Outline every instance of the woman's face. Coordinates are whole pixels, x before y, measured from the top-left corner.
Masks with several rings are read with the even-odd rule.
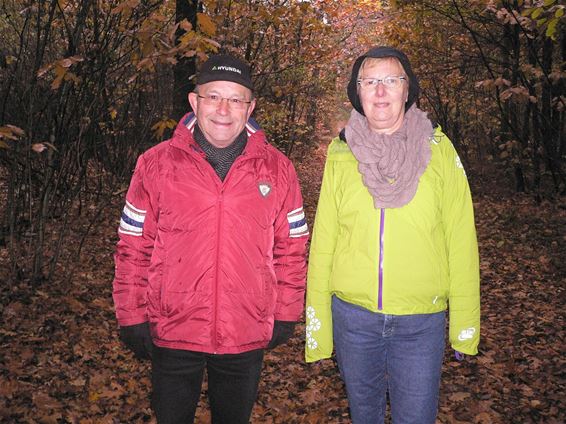
[[[391,134],[400,128],[403,122],[405,110],[405,105],[408,95],[408,77],[397,87],[386,87],[381,82],[375,87],[363,87],[358,84],[358,94],[369,126],[372,131],[379,133]],[[360,70],[358,79],[369,78],[381,79],[390,76],[406,76],[403,68],[399,61],[395,58],[382,58],[384,59],[371,60],[365,63]]]

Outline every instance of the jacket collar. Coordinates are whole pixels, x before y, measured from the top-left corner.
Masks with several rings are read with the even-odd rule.
[[[194,112],[189,112],[179,122],[175,130],[172,138],[170,142],[172,146],[190,152],[198,154],[202,150],[195,141],[193,135],[194,130],[197,120]],[[266,148],[268,144],[264,132],[253,118],[249,118],[246,127],[248,137],[248,141],[244,150],[243,155],[250,157],[264,157],[266,154]]]

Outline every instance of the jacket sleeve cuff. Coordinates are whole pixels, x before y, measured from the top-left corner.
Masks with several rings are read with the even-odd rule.
[[[312,362],[323,359],[332,357],[333,347],[332,320],[330,305],[308,305],[306,309],[306,331],[305,358],[306,362]]]

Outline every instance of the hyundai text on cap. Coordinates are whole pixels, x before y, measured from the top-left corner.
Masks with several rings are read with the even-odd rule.
[[[197,78],[197,84],[203,84],[214,81],[230,81],[241,85],[253,91],[253,84],[251,78],[250,67],[244,62],[230,55],[212,55],[201,67],[200,72]]]

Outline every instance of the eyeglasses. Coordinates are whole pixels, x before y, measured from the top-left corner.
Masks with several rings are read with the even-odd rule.
[[[406,77],[402,76],[388,76],[381,78],[361,78],[357,80],[358,85],[365,89],[373,88],[377,88],[380,82],[384,87],[393,89],[401,87],[403,81],[406,81]]]
[[[215,106],[219,106],[223,100],[226,100],[229,107],[236,109],[244,109],[248,105],[252,103],[252,101],[247,101],[236,98],[227,98],[214,94],[204,96],[197,94],[198,97],[201,98],[206,105]]]

